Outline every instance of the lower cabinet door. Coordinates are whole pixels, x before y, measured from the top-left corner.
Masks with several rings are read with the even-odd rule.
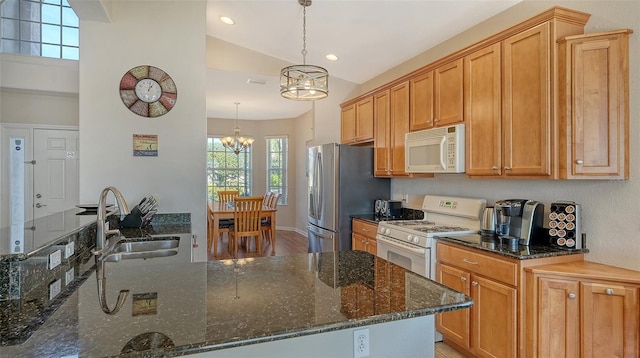
[[[579,282],[559,279],[539,278],[538,326],[537,333],[539,338],[537,348],[537,357],[550,357],[554,356],[571,358],[580,356],[580,348],[579,329],[580,325],[579,296]]]
[[[470,316],[471,308],[443,313],[436,315],[436,321],[437,329],[447,340],[457,344],[462,347],[469,349],[470,345]],[[438,263],[437,266],[437,281],[460,292],[470,295],[469,289],[470,279],[470,273],[447,265]]]
[[[516,289],[476,275],[471,275],[471,296],[474,300],[474,304],[471,310],[472,314],[471,321],[471,341],[472,353],[479,357],[503,357],[508,358],[517,357],[517,293]]]
[[[582,357],[588,358],[593,357],[638,357],[640,350],[640,334],[638,325],[639,315],[639,296],[640,290],[639,286],[616,284],[596,283],[581,281],[582,316]]]

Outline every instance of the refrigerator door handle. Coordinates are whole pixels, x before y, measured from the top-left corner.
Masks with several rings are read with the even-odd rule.
[[[322,152],[317,152],[317,158],[316,162],[317,170],[318,176],[317,174],[318,183],[316,187],[317,189],[317,195],[316,199],[317,209],[316,207],[317,219],[320,220],[321,218],[322,208],[324,204],[324,186],[323,167],[323,163]]]

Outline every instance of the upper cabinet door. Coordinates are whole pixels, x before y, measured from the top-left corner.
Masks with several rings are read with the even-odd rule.
[[[434,71],[429,71],[410,80],[410,121],[409,130],[414,131],[421,130],[433,127],[434,111]]]
[[[629,149],[628,140],[629,117],[628,112],[628,36],[631,30],[618,30],[606,33],[572,36],[560,42],[559,49],[560,74],[559,93],[559,112],[561,137],[560,148],[560,177],[574,179],[629,179],[628,158]]]
[[[466,133],[466,175],[500,176],[502,171],[501,98],[501,45],[497,43],[466,56],[464,60],[464,94]]]
[[[390,170],[390,138],[391,134],[390,125],[390,102],[389,104],[390,91],[387,89],[374,95],[374,127],[375,131],[374,140],[374,176],[379,177],[387,177],[391,175]]]
[[[409,85],[408,81],[395,86],[390,89],[390,124],[391,135],[390,139],[391,155],[390,160],[392,176],[407,176],[405,169],[405,135],[409,129]]]
[[[361,142],[372,141],[374,137],[374,111],[373,96],[370,96],[356,103],[356,141]]]
[[[550,115],[551,111],[550,106],[550,49],[552,45],[549,33],[549,23],[547,22],[513,36],[503,41],[503,74],[504,78],[503,107],[503,135],[504,141],[503,168],[505,176],[551,176]]]
[[[461,122],[463,121],[463,58],[457,60],[437,68],[434,70],[435,90],[435,113],[434,126],[443,126]]]
[[[355,141],[356,135],[356,122],[355,103],[350,105],[342,108],[341,113],[341,143],[351,143]]]

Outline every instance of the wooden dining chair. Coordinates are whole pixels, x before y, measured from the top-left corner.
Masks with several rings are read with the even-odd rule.
[[[221,240],[224,233],[229,233],[230,229],[233,224],[233,219],[223,219],[219,221],[219,237],[214,239],[213,234],[213,228],[211,227],[209,232],[208,243],[208,249],[210,253],[212,245],[215,247],[213,244],[213,240]],[[239,190],[232,190],[230,191],[218,191],[217,194],[218,198],[218,202],[222,204],[232,202],[234,198],[239,196]],[[213,212],[208,209],[208,219],[210,220],[209,225],[213,226]],[[214,256],[218,254],[217,252],[214,252]]]
[[[239,196],[239,191],[237,190],[230,190],[226,191],[219,191],[217,192],[218,198],[218,202],[223,203],[228,203],[233,201],[233,199]]]
[[[267,243],[272,243],[271,237],[272,223],[270,218],[265,218],[261,220],[261,231]],[[271,200],[269,202],[266,206],[272,209],[277,209],[277,204],[278,206],[279,199],[283,194],[279,193],[272,196]]]
[[[255,196],[251,197],[238,197],[233,200],[234,206],[234,222],[229,233],[229,253],[233,248],[233,257],[238,258],[238,243],[240,238],[246,238],[247,251],[249,251],[249,238],[255,237],[256,248],[258,253],[262,254],[260,235],[261,215],[263,200],[263,196]]]

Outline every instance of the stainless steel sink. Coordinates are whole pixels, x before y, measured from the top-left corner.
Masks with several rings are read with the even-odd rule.
[[[156,237],[148,240],[140,241],[136,241],[122,240],[115,244],[114,249],[110,252],[115,253],[131,253],[148,251],[176,249],[179,244],[179,237]]]
[[[129,259],[143,259],[173,256],[177,254],[179,245],[180,238],[176,236],[164,236],[158,237],[132,239],[126,239],[118,241],[102,256],[102,261],[113,262]]]
[[[125,253],[110,253],[103,257],[103,261],[110,262],[117,262],[122,260],[133,259],[145,259],[163,257],[167,257],[177,255],[178,251],[176,250],[158,250],[154,251],[131,252]]]

